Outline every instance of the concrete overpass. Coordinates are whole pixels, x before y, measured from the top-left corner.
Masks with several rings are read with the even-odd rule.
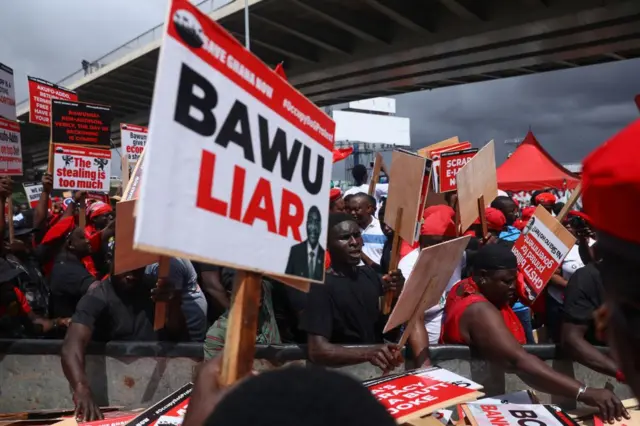
[[[251,49],[271,67],[282,60],[291,83],[318,105],[328,105],[354,100],[551,71],[640,57],[640,0],[251,0]],[[101,67],[87,76],[80,70],[58,83],[77,91],[81,100],[112,105],[115,117],[114,139],[118,138],[116,127],[122,121],[146,125],[151,101],[162,28],[158,27],[97,60]],[[236,0],[208,14],[240,40],[244,41],[243,0]],[[25,126],[25,157],[31,156],[34,164],[42,163],[46,156],[47,129]],[[27,121],[28,105],[20,104],[18,110],[19,119]],[[205,11],[209,1],[199,6]]]

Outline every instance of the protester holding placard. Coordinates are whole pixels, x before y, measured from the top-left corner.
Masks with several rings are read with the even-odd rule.
[[[441,343],[462,344],[472,346],[488,359],[516,370],[527,383],[534,388],[547,393],[565,396],[599,408],[605,419],[621,418],[625,411],[619,399],[609,390],[590,388],[573,379],[554,370],[539,358],[525,351],[522,346],[526,341],[524,330],[519,320],[510,307],[517,296],[515,284],[517,271],[517,259],[508,247],[498,244],[491,244],[481,248],[474,257],[472,277],[462,280],[452,288],[447,298]]]
[[[312,362],[325,365],[342,365],[369,362],[384,370],[393,368],[403,363],[399,348],[393,344],[382,344],[382,319],[379,309],[379,298],[387,290],[398,291],[405,280],[399,270],[381,278],[368,266],[358,267],[361,261],[362,247],[362,236],[359,226],[350,215],[338,213],[330,215],[328,248],[331,255],[331,266],[327,271],[324,285],[312,286],[302,318],[301,328],[308,333],[309,358]],[[348,344],[368,344],[375,345],[362,348],[341,346]]]

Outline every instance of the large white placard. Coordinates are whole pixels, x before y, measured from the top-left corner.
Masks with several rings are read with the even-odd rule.
[[[1,63],[0,64],[0,117],[10,120],[16,120],[16,105],[13,70],[9,67]]]
[[[38,204],[41,194],[43,191],[43,185],[40,183],[24,183],[23,186],[27,199],[31,208],[36,208]]]
[[[142,153],[146,144],[148,133],[148,127],[122,123],[120,124],[121,136],[122,155],[127,157],[128,165],[135,165]]]
[[[21,142],[20,126],[18,122],[0,118],[0,175],[6,175],[10,176],[23,174],[23,168]]]
[[[318,282],[323,281],[334,128],[333,121],[241,45],[223,29],[185,0],[174,0],[171,5],[160,55],[150,120],[149,141],[146,147],[134,247],[148,251],[276,275],[285,275]],[[316,249],[311,263],[307,246]]]
[[[473,417],[472,425],[481,426],[509,425],[518,426],[577,426],[576,422],[564,412],[554,406],[549,405],[527,404],[486,404],[472,403],[466,405],[465,412]]]
[[[78,146],[56,144],[54,147],[54,168],[53,173],[54,189],[90,191],[97,192],[109,192],[110,186],[110,171],[111,151],[102,149]]]

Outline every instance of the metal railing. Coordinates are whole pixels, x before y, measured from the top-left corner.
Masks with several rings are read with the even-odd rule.
[[[99,69],[117,60],[122,58],[133,51],[149,44],[161,38],[164,27],[164,22],[121,45],[90,63],[89,67],[87,72],[82,67],[59,81],[55,82],[58,85],[65,87]],[[195,5],[200,11],[208,14],[231,2],[229,0],[214,9],[215,0],[203,0]],[[29,97],[17,104],[17,110],[23,107],[29,102]]]

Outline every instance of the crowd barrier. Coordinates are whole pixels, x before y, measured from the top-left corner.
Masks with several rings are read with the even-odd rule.
[[[96,402],[103,406],[123,406],[129,408],[148,406],[167,395],[192,379],[194,368],[202,359],[202,343],[140,342],[111,342],[106,344],[92,344],[88,349],[86,360],[86,371]],[[73,406],[70,389],[62,370],[60,359],[62,340],[0,340],[0,412],[9,412],[39,409],[67,408]],[[497,395],[527,388],[526,384],[517,376],[504,367],[485,361],[464,346],[440,345],[431,348],[431,358],[433,363],[482,384],[487,395]],[[608,380],[615,385],[615,392],[622,398],[632,397],[629,389],[612,379],[563,358],[554,345],[525,345],[526,350],[542,359],[556,370],[574,377],[590,386],[603,387]],[[304,346],[288,345],[259,346],[256,351],[256,369],[271,368],[273,364],[293,363],[306,364],[306,350]],[[369,364],[360,364],[338,369],[361,380],[378,377],[382,372]],[[539,394],[541,401],[554,403],[568,409],[575,408],[575,401]]]

